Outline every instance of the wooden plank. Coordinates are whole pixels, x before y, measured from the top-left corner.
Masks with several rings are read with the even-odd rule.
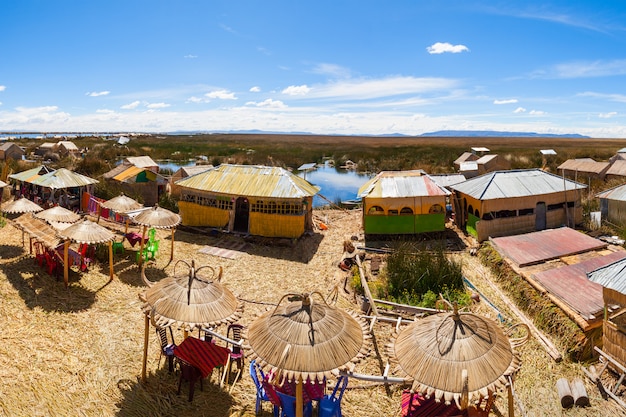
[[[358,254],[354,257],[359,269],[359,273],[361,281],[362,286],[366,294],[367,299],[370,300],[371,308],[372,306],[372,311],[375,316],[379,316],[378,311],[371,293],[369,287],[366,277],[364,268]]]

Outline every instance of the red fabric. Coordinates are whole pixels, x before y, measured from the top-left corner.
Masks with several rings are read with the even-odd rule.
[[[436,402],[434,398],[426,399],[421,395],[417,393],[412,393],[408,390],[404,390],[401,399],[402,410],[401,417],[443,417],[462,416],[463,414],[456,406],[455,404],[446,405],[444,401]]]
[[[266,394],[270,401],[274,406],[280,407],[282,406],[278,394],[276,393],[275,386],[266,379],[263,379],[262,384]]]
[[[226,364],[230,351],[226,348],[211,343],[207,343],[194,337],[187,337],[182,343],[174,348],[174,355],[180,359],[197,368],[201,371],[203,378],[206,378],[216,366],[223,366]]]
[[[138,233],[134,232],[130,232],[125,235],[126,238],[131,245],[133,247],[142,240],[142,235]],[[144,244],[148,241],[148,237],[147,237],[145,238],[144,239]]]
[[[325,383],[312,382],[308,380],[303,384],[303,403],[309,402],[312,400],[320,400],[324,396],[325,390]],[[282,386],[275,388],[279,391],[285,394],[295,397],[296,395],[296,384],[293,380],[290,384],[286,379]]]

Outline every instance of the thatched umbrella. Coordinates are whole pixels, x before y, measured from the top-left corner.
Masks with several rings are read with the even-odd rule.
[[[100,216],[101,208],[109,209],[121,214],[125,214],[131,211],[143,208],[144,205],[131,198],[127,196],[122,192],[120,195],[109,200],[99,203],[97,222],[99,222]],[[128,231],[128,225],[129,219],[127,215],[126,225],[126,229],[125,233],[129,232]]]
[[[526,342],[529,333],[523,338],[511,340],[495,321],[469,312],[459,312],[455,304],[452,312],[432,315],[417,321],[400,330],[388,346],[389,357],[406,374],[414,380],[412,390],[418,392],[427,397],[434,396],[436,400],[443,400],[447,403],[454,401],[460,409],[475,407],[485,399],[493,399],[497,389],[504,388],[509,385],[508,377],[512,376],[521,368],[521,359],[515,348]]]
[[[109,252],[109,260],[110,280],[112,280],[114,275],[113,266],[113,259],[112,242],[115,238],[115,234],[104,227],[87,219],[83,220],[73,224],[65,229],[58,232],[59,236],[65,240],[64,245],[64,277],[65,285],[68,285],[69,266],[68,263],[68,253],[71,240],[78,243],[95,244],[108,242]]]
[[[190,331],[196,328],[210,327],[222,323],[234,322],[240,318],[243,310],[243,306],[230,290],[220,282],[223,270],[220,266],[218,273],[212,266],[203,266],[196,269],[194,260],[190,266],[186,261],[179,260],[174,266],[174,275],[165,278],[155,283],[148,280],[145,274],[145,264],[141,271],[141,276],[148,289],[138,296],[143,303],[142,307],[146,320],[145,324],[144,351],[142,374],[142,380],[146,381],[146,371],[149,327],[151,321],[155,327],[166,327],[174,325]],[[176,266],[181,262],[189,268],[188,273],[176,275]],[[211,272],[209,276],[198,276],[200,271]]]
[[[300,417],[303,411],[302,396],[302,382],[308,379],[320,381],[342,370],[353,368],[355,363],[366,355],[369,350],[371,338],[366,323],[354,314],[326,303],[322,295],[318,291],[310,294],[287,294],[282,297],[275,309],[263,313],[250,324],[247,335],[250,355],[262,367],[276,372],[279,378],[286,378],[290,381],[296,381],[296,412]],[[314,302],[313,295],[318,295],[322,301]],[[290,303],[281,304],[286,298]]]
[[[77,222],[81,217],[80,215],[66,208],[59,206],[55,206],[48,209],[46,209],[35,214],[34,216],[40,219],[50,222],[73,223]]]
[[[143,251],[144,243],[146,232],[148,227],[153,227],[159,229],[171,229],[171,250],[170,263],[173,259],[174,249],[174,237],[175,227],[181,223],[181,218],[178,214],[155,205],[152,209],[145,210],[133,217],[133,221],[138,224],[143,226],[142,236],[140,248],[140,255]],[[143,256],[139,256],[139,265],[141,266],[143,260]]]
[[[43,210],[43,208],[34,202],[24,197],[12,201],[2,206],[2,212],[9,214],[35,213]]]
[[[31,213],[35,213],[43,210],[43,208],[37,204],[30,200],[22,196],[21,198],[12,201],[2,206],[1,210],[4,213],[13,215],[18,214]],[[24,234],[24,230],[22,236],[22,241],[23,247],[25,243]],[[31,250],[32,253],[32,247]]]

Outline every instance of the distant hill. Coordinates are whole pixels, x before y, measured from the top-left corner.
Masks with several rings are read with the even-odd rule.
[[[454,130],[444,130],[433,132],[425,133],[419,136],[430,137],[550,137],[573,138],[589,138],[591,137],[578,134],[553,134],[529,132],[518,132],[496,131],[476,131]]]

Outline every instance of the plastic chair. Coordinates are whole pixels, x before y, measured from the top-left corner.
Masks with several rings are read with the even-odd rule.
[[[179,396],[181,389],[182,381],[184,380],[189,382],[189,394],[188,401],[192,402],[195,389],[195,384],[199,379],[200,383],[200,388],[203,392],[203,380],[201,372],[199,369],[179,359],[180,369],[180,375],[177,393]]]
[[[54,254],[49,251],[45,251],[44,254],[46,266],[46,270],[49,275],[53,275],[58,279],[59,275],[58,270],[58,262]]]
[[[45,254],[46,250],[44,247],[42,242],[36,241],[34,242],[35,252],[35,262],[41,267],[43,267],[46,260]]]
[[[263,385],[260,381],[264,381],[265,376],[261,368],[257,366],[255,360],[250,361],[250,374],[254,382],[256,389],[256,398],[255,413],[257,416],[262,409],[262,401],[270,402],[273,407],[273,413],[274,417],[278,417],[279,413],[279,406],[270,398]],[[261,378],[259,381],[259,374]]]
[[[342,417],[341,406],[341,400],[348,382],[348,377],[344,376],[340,376],[332,393],[324,396],[319,402],[318,417]]]
[[[276,393],[279,397],[281,404],[281,417],[296,417],[296,398],[292,396],[276,391]],[[303,407],[303,417],[312,417],[312,402],[307,402]]]
[[[92,262],[91,255],[89,252],[89,244],[83,243],[79,244],[79,249],[78,253],[80,254],[82,260],[82,264],[80,266],[81,271],[86,271]]]
[[[167,332],[167,328],[161,327],[157,327],[156,331],[161,343],[161,354],[159,359],[159,363],[162,356],[165,355],[168,361],[168,369],[170,373],[174,371],[174,362],[173,364],[174,356],[174,349],[176,346],[174,339],[172,328],[168,327],[170,332],[171,342],[168,339]]]
[[[233,363],[237,363],[238,372],[233,382],[233,384],[237,381],[241,373],[244,366],[244,355],[243,350],[240,345],[234,345],[229,349],[231,349],[229,362],[228,369],[224,369],[224,375],[222,378],[222,384],[225,379],[232,371],[232,367]],[[242,338],[242,333],[244,326],[240,324],[234,323],[227,326],[227,338],[228,338],[234,341],[240,341]]]
[[[120,241],[114,240],[112,243],[112,248],[113,254],[119,253],[121,254],[125,252],[125,250],[123,242],[123,237]]]

